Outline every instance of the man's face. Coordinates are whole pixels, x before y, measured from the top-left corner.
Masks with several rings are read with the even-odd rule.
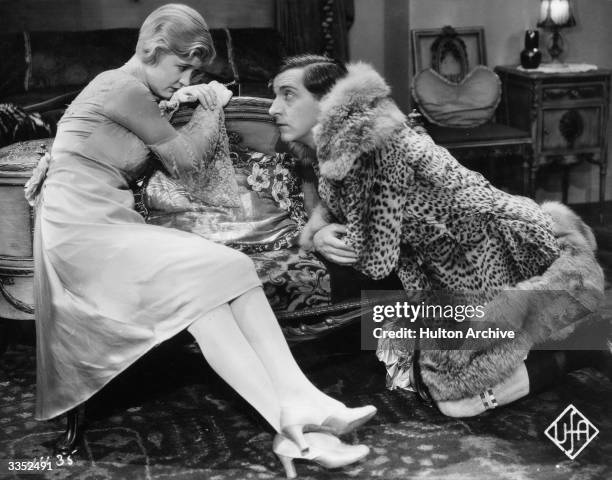
[[[151,91],[160,98],[169,99],[175,91],[182,87],[189,85],[193,71],[200,67],[201,63],[198,58],[182,58],[172,54],[167,54],[161,53],[156,64],[145,66],[146,80]]]
[[[274,118],[279,128],[282,140],[287,141],[296,141],[314,148],[314,142],[312,136],[312,128],[316,125],[318,116],[320,111],[319,102],[305,87],[303,83],[304,68],[293,68],[280,73],[273,81],[273,87],[275,98],[268,112]]]

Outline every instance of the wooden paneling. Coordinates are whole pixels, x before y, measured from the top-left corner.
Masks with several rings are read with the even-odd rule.
[[[7,32],[26,30],[32,31],[49,30],[60,31],[139,27],[145,17],[156,7],[170,2],[166,0],[0,0],[0,31]],[[202,14],[211,28],[272,27],[274,23],[274,0],[181,0],[181,2],[190,5]]]

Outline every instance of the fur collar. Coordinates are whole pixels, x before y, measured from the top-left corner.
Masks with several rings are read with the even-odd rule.
[[[368,64],[360,62],[347,65],[348,75],[337,82],[330,92],[321,99],[321,112],[317,124],[313,129],[321,175],[330,179],[339,180],[344,178],[357,158],[363,154],[381,147],[396,130],[404,126],[406,118],[390,98],[390,89],[381,76]]]

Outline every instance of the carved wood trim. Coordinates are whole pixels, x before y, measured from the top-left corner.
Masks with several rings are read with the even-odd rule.
[[[0,292],[7,302],[13,307],[27,314],[34,314],[34,308],[26,303],[21,301],[10,294],[6,288],[4,281],[6,280],[0,277]]]
[[[572,109],[564,113],[560,119],[558,127],[559,131],[567,143],[569,148],[573,149],[576,141],[582,134],[584,131],[584,121],[578,110]]]
[[[431,47],[431,68],[452,82],[458,83],[466,77],[469,67],[469,61],[465,42],[460,38],[456,30],[450,26],[445,26],[440,34],[433,43]],[[459,73],[452,74],[443,72],[442,67],[445,58],[450,55],[456,61],[460,69]]]
[[[424,46],[435,40],[442,34],[443,29],[438,28],[436,29],[412,29],[411,31],[412,74],[415,74],[424,69],[429,67],[431,63],[430,58],[431,51]],[[487,65],[486,48],[484,34],[484,27],[477,26],[475,27],[461,27],[455,28],[451,27],[458,35],[458,36],[464,44],[474,46],[468,50],[474,53],[476,57],[471,59],[474,65]]]
[[[598,99],[602,97],[603,93],[603,85],[590,85],[588,86],[576,86],[561,88],[553,88],[549,87],[543,89],[543,101],[556,101],[565,99],[570,100]]]

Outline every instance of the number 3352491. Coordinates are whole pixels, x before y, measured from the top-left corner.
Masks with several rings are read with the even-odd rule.
[[[68,467],[74,465],[74,461],[70,456],[56,455],[52,457],[49,456],[26,460],[9,460],[4,462],[8,471],[13,472],[22,471],[20,472],[35,471],[39,471],[52,470],[57,467]]]

